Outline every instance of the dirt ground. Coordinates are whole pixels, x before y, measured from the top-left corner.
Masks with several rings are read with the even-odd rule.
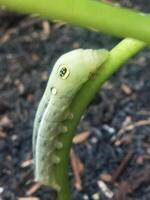
[[[56,200],[56,192],[35,182],[34,181],[33,173],[32,150],[32,134],[33,122],[37,106],[45,88],[51,69],[55,60],[62,54],[72,49],[79,48],[105,48],[110,49],[121,40],[120,39],[106,35],[60,23],[48,22],[48,21],[23,15],[18,15],[1,11],[0,14],[0,200]],[[69,175],[71,184],[72,200],[149,200],[150,198],[150,89],[150,48],[146,48],[122,67],[122,69],[109,80],[99,92],[91,103],[84,116],[78,128],[76,137],[74,139],[73,150],[71,154],[71,164]],[[131,7],[148,12],[150,7],[146,0],[141,2],[140,0],[130,1],[122,0],[124,6]]]

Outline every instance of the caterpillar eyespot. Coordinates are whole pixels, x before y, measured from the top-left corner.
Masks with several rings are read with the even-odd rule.
[[[63,166],[67,165],[66,153],[67,146],[70,142],[71,137],[70,136],[69,130],[65,122],[67,120],[74,120],[74,115],[70,108],[72,102],[74,98],[83,85],[88,81],[91,74],[96,74],[97,71],[106,60],[108,59],[109,53],[106,49],[97,50],[87,49],[77,49],[63,55],[57,60],[54,66],[48,81],[47,86],[44,93],[39,105],[37,111],[35,118],[33,132],[33,152],[35,167],[35,178],[43,184],[50,186],[57,190],[61,189],[60,185],[62,185],[63,181],[62,174],[64,169],[60,169],[61,163]]]
[[[63,64],[61,64],[58,70],[59,76],[63,79],[67,79],[68,75],[69,77],[70,72],[67,66]]]

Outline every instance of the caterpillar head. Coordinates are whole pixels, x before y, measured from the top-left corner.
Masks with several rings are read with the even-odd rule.
[[[107,50],[103,49],[98,50],[86,49],[77,49],[63,55],[57,60],[54,66],[51,76],[51,84],[53,84],[57,89],[61,88],[66,90],[68,87],[68,91],[71,88],[78,88],[79,87],[85,82],[89,79],[90,75],[96,72],[97,70],[108,57],[109,53]],[[64,86],[65,84],[65,87],[61,87]]]

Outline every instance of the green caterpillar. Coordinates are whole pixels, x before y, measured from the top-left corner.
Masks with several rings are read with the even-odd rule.
[[[60,189],[58,178],[58,174],[56,172],[56,167],[58,170],[59,164],[65,155],[61,152],[64,146],[63,141],[63,134],[67,134],[68,130],[64,124],[64,120],[73,120],[73,113],[69,110],[69,106],[70,106],[75,96],[82,87],[97,71],[104,62],[108,58],[109,54],[108,50],[102,49],[98,50],[86,49],[77,49],[63,55],[59,58],[55,64],[50,76],[46,89],[38,107],[37,112],[35,117],[33,135],[33,152],[35,167],[35,178],[43,184],[50,186],[58,190]]]

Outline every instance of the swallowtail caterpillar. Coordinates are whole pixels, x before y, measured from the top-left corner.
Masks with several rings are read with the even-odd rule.
[[[68,131],[66,126],[64,122],[66,119],[73,120],[73,113],[70,112],[69,108],[75,96],[82,87],[101,66],[107,59],[109,55],[108,51],[104,49],[97,50],[87,49],[77,49],[63,55],[57,60],[54,66],[52,71],[46,88],[43,96],[38,107],[37,112],[35,117],[33,133],[33,152],[35,167],[35,176],[36,180],[41,182],[42,184],[50,186],[57,190],[61,189],[59,183],[59,173],[60,169],[59,165],[65,155],[62,154],[64,146],[63,140],[64,134],[67,138]]]

